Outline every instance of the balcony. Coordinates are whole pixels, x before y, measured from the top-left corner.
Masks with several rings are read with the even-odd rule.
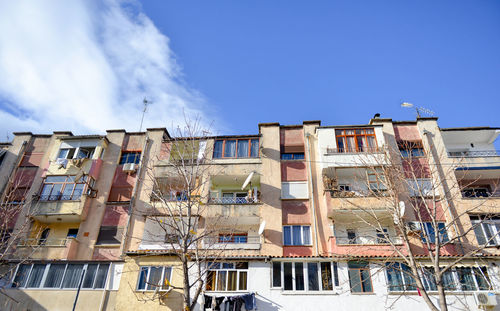
[[[22,239],[17,246],[16,253],[17,256],[22,256],[26,258],[34,259],[55,260],[68,260],[75,259],[77,250],[79,243],[75,238],[70,237],[66,238],[55,238],[43,240],[32,238]]]
[[[203,248],[217,249],[234,250],[241,249],[252,250],[256,250],[260,249],[261,245],[261,236],[248,236],[239,236],[232,241],[225,241],[219,237],[207,237],[203,239]]]
[[[477,150],[471,151],[473,150],[465,150],[463,151],[452,151],[448,152],[448,156],[450,157],[457,158],[467,158],[486,157],[500,157],[500,150]]]
[[[355,154],[364,153],[382,153],[384,152],[383,148],[375,147],[352,148],[344,147],[346,148],[335,148],[327,147],[325,150],[325,155],[342,154],[351,153]]]
[[[391,242],[396,245],[402,245],[402,238],[395,236],[387,236],[381,235],[380,237],[368,235],[366,236],[356,236],[350,238],[346,236],[338,236],[334,237],[336,245],[390,245],[390,241]]]
[[[213,198],[209,198],[208,203],[209,204],[223,204],[227,205],[248,204],[260,204],[261,202],[256,198],[246,196],[244,197],[225,197],[219,198],[217,197]]]
[[[83,221],[86,217],[90,201],[87,195],[83,195],[77,200],[63,200],[66,198],[62,195],[58,195],[57,197],[48,197],[40,196],[40,200],[32,206],[31,213],[33,218],[43,223],[61,222],[68,223],[72,222],[77,223]]]

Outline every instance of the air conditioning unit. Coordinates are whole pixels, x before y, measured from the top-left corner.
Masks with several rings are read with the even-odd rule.
[[[132,173],[136,172],[136,164],[134,163],[127,163],[125,164],[124,164],[123,168],[123,172],[130,173]]]
[[[478,306],[495,306],[497,305],[496,294],[493,292],[475,292],[474,295]]]
[[[415,221],[411,221],[407,223],[407,226],[409,231],[418,232],[422,231],[422,230],[420,222]]]

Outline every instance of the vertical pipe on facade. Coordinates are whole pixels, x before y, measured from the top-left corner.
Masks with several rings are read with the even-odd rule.
[[[312,213],[313,218],[314,230],[314,235],[315,255],[319,257],[318,240],[318,230],[317,223],[316,210],[314,196],[314,187],[312,171],[311,167],[312,163],[311,156],[310,142],[311,134],[307,132],[306,137],[307,144],[308,158],[308,169],[309,177],[310,193],[310,197]]]
[[[129,203],[128,214],[127,222],[125,227],[122,239],[122,243],[120,247],[120,257],[124,258],[123,257],[123,252],[125,248],[125,246],[127,242],[128,232],[130,225],[131,220],[132,208],[134,204],[136,196],[137,196],[138,186],[139,181],[142,171],[144,157],[149,141],[147,134],[146,133],[146,138],[141,154],[140,160],[138,166],[137,173],[136,181],[135,179],[132,196]]]

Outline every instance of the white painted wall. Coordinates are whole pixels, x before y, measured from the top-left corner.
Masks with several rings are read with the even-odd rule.
[[[262,261],[249,261],[248,292],[256,292],[257,307],[259,311],[303,310],[326,311],[336,310],[354,311],[358,310],[363,311],[401,310],[412,311],[429,310],[422,297],[415,293],[403,295],[388,295],[386,283],[385,271],[376,265],[371,265],[372,283],[374,290],[374,294],[350,294],[348,273],[346,261],[338,263],[339,279],[340,286],[331,292],[306,292],[298,293],[285,292],[280,289],[271,289],[271,263]],[[447,295],[449,310],[478,310],[473,294],[459,292],[455,295]],[[499,267],[490,267],[490,275],[492,279],[496,275],[497,279],[492,281],[498,284]],[[209,294],[216,296],[229,296],[231,293],[219,293],[215,292]],[[500,310],[500,306],[495,307],[487,310]],[[432,300],[437,302],[437,295],[433,295]],[[194,310],[202,310],[199,306]],[[243,293],[234,293],[238,295]],[[500,298],[497,299],[500,304]]]

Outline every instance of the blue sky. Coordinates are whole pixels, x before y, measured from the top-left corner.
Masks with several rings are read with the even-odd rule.
[[[259,122],[279,122],[283,124],[299,124],[304,120],[321,119],[324,125],[365,123],[376,113],[398,120],[414,119],[414,112],[400,107],[400,102],[407,101],[434,111],[442,127],[469,126],[499,126],[500,96],[500,1],[401,1],[204,1],[108,0],[92,2],[80,0],[68,2],[0,2],[0,120],[0,141],[7,132],[26,130],[41,132],[68,129],[78,132],[101,132],[106,129],[119,128],[135,131],[139,128],[142,98],[146,97],[153,101],[145,117],[145,127],[169,127],[182,121],[184,111],[189,115],[198,114],[221,134],[257,133]]]

